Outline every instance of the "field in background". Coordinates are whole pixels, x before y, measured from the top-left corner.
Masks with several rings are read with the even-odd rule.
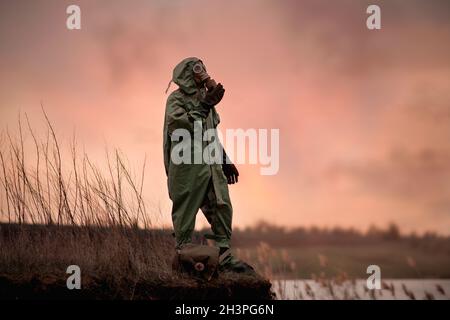
[[[296,279],[337,278],[367,278],[366,270],[369,265],[378,265],[381,269],[382,277],[398,279],[413,278],[450,278],[450,237],[438,235],[430,232],[420,235],[414,234],[404,234],[398,226],[391,224],[383,228],[372,226],[365,232],[353,229],[333,228],[284,228],[265,222],[260,222],[254,226],[243,230],[235,229],[233,236],[233,243],[237,250],[238,255],[252,262],[266,275],[271,278]]]
[[[366,270],[369,265],[378,265],[381,269],[382,277],[395,279],[416,278],[450,278],[450,255],[444,252],[432,252],[413,247],[406,243],[388,243],[377,244],[333,245],[305,245],[294,248],[274,248],[262,243],[259,247],[247,248],[240,248],[236,250],[238,255],[254,264],[264,274],[275,279],[303,279],[330,278],[344,278],[359,279],[368,277]]]

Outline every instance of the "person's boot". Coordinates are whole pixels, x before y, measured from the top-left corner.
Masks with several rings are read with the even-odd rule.
[[[219,257],[219,272],[227,272],[240,273],[250,275],[257,275],[253,267],[248,264],[247,263],[236,258],[231,254],[231,250],[228,248],[220,248]]]

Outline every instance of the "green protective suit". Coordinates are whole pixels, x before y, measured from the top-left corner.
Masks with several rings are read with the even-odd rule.
[[[192,164],[185,163],[175,164],[170,154],[179,141],[172,141],[172,133],[177,129],[187,129],[193,138],[194,132],[194,122],[201,121],[203,132],[208,129],[215,130],[220,121],[219,115],[214,107],[210,109],[200,103],[200,98],[206,93],[205,89],[197,86],[193,76],[193,65],[200,60],[196,58],[187,58],[182,61],[174,68],[172,81],[180,87],[171,93],[167,100],[165,113],[164,128],[164,161],[168,182],[169,196],[173,203],[172,215],[177,247],[180,248],[183,244],[190,243],[195,224],[196,214],[200,208],[210,224],[214,235],[212,237],[216,242],[216,246],[229,248],[232,230],[232,207],[229,195],[227,180],[223,172],[221,164],[206,164],[202,158],[202,163]],[[191,147],[192,159],[194,159],[194,147]],[[208,142],[202,142],[203,148],[208,144]]]

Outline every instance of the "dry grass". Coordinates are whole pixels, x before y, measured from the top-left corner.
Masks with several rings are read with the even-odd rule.
[[[43,108],[48,131],[44,139],[38,138],[26,116],[26,130],[19,116],[17,138],[13,138],[9,131],[1,135],[0,165],[1,197],[0,211],[1,231],[0,273],[12,276],[29,278],[35,275],[64,275],[68,265],[75,264],[81,267],[83,275],[108,278],[113,282],[135,283],[172,277],[169,266],[173,245],[171,238],[165,233],[143,231],[152,227],[151,215],[147,211],[142,195],[145,169],[145,160],[139,177],[134,176],[126,165],[126,161],[119,151],[106,152],[106,170],[102,170],[94,164],[85,153],[79,153],[75,136],[71,142],[68,158],[63,152],[54,129]],[[32,138],[32,149],[25,147],[25,135]]]
[[[145,160],[140,176],[136,178],[131,173],[123,156],[117,149],[112,154],[106,150],[105,162],[107,170],[102,170],[90,161],[86,153],[80,155],[75,136],[70,144],[70,156],[65,159],[54,129],[44,110],[43,110],[47,125],[47,136],[40,141],[36,136],[26,116],[27,132],[31,137],[35,153],[30,155],[29,149],[25,152],[24,132],[21,117],[18,122],[18,139],[14,139],[8,131],[1,136],[2,146],[0,154],[2,193],[1,217],[9,222],[39,224],[129,227],[139,226],[145,228],[151,227],[151,221],[142,197],[142,191],[145,168]]]
[[[75,136],[71,139],[69,150],[64,151],[55,130],[42,107],[47,131],[44,138],[39,138],[25,114],[26,123],[19,117],[17,133],[3,132],[0,138],[0,294],[9,297],[47,298],[62,297],[140,299],[171,298],[253,297],[258,296],[270,299],[270,283],[255,279],[240,279],[226,275],[207,284],[170,272],[174,243],[170,230],[155,230],[155,218],[158,211],[148,212],[143,196],[145,161],[139,174],[133,174],[120,151],[106,152],[103,165],[99,167],[93,163],[85,152],[80,153]],[[67,267],[72,264],[80,266],[82,275],[82,288],[80,296],[66,289]]]

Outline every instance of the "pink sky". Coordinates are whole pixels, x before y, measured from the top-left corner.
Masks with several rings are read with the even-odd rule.
[[[226,96],[218,108],[222,121],[220,128],[280,128],[280,172],[274,176],[260,176],[258,166],[240,165],[240,183],[231,187],[235,225],[244,227],[262,219],[284,226],[310,225],[367,228],[371,223],[383,226],[392,221],[407,231],[433,230],[450,234],[450,4],[446,1],[207,1],[63,1],[32,1],[1,1],[0,6],[0,123],[2,130],[15,126],[19,110],[28,114],[37,127],[43,124],[39,104],[43,102],[60,135],[69,139],[74,128],[87,150],[98,162],[102,161],[105,142],[123,150],[137,169],[146,154],[148,159],[145,190],[148,202],[164,212],[161,222],[170,224],[170,202],[168,198],[162,158],[162,128],[167,86],[174,66],[184,57],[197,56],[203,59],[211,75],[226,86]],[[65,26],[66,7],[70,4],[79,4],[82,12],[82,31],[68,31]],[[382,30],[368,31],[365,24],[367,5],[378,3],[382,10]],[[199,227],[207,221],[199,214]]]

